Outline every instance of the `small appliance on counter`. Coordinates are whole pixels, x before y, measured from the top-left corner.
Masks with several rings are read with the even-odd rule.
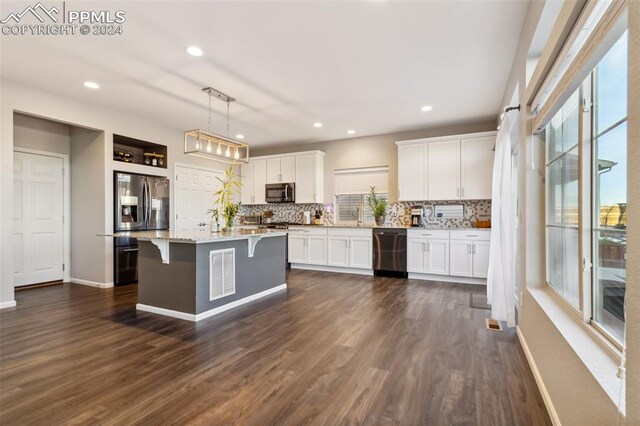
[[[323,223],[322,214],[321,210],[317,210],[316,209],[315,214],[313,221],[313,224],[316,225],[322,225]]]
[[[311,212],[309,211],[304,211],[303,214],[303,219],[302,224],[308,225],[311,224]]]
[[[256,216],[245,216],[244,219],[244,224],[247,225],[258,225],[262,224],[262,216],[258,215],[254,215]]]
[[[424,212],[423,207],[419,206],[412,206],[414,207],[411,207],[410,215],[411,213],[410,222],[411,227],[419,227],[423,226],[424,222],[423,220],[424,216]]]

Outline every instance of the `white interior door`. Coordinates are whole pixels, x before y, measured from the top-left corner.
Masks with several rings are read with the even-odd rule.
[[[60,158],[19,152],[14,152],[14,286],[20,286],[63,279],[64,247],[63,216],[64,194],[63,176],[64,160]]]
[[[221,172],[204,170],[176,165],[175,168],[175,181],[174,185],[175,191],[174,203],[175,219],[175,230],[180,231],[190,231],[198,228],[198,224],[203,222],[208,224],[210,220],[210,215],[206,213],[208,209],[214,208],[214,194],[220,186],[219,181],[215,178],[223,176]]]

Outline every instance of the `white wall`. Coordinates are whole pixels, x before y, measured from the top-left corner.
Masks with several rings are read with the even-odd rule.
[[[521,305],[519,309],[519,326],[556,413],[563,425],[613,425],[617,423],[617,407],[555,324],[533,293],[545,289],[544,198],[544,182],[542,177],[543,145],[531,132],[531,112],[527,101],[533,93],[526,89],[526,66],[528,50],[545,2],[531,2],[522,33],[508,85],[505,91],[503,105],[507,105],[515,88],[519,86],[519,95],[522,106],[519,123],[519,220],[524,226],[519,227],[518,244],[520,263],[518,269],[522,292]],[[626,389],[626,403],[627,417],[624,424],[640,424],[640,286],[636,285],[640,282],[640,224],[632,222],[631,217],[638,217],[638,200],[629,195],[628,217],[629,221],[628,236],[627,335],[629,366]],[[629,73],[629,156],[635,155],[636,163],[631,158],[627,164],[636,164],[640,159],[640,145],[632,142],[640,140],[640,110],[638,103],[640,92],[638,77],[640,71],[640,45],[640,2],[629,2],[632,13],[630,18],[629,58],[635,58],[635,73],[631,63]],[[566,2],[560,14],[559,23],[550,36],[550,42],[556,44],[567,34],[566,28],[577,15],[574,8],[581,2]],[[640,195],[640,174],[637,169],[630,169],[628,194]],[[533,74],[531,86],[539,84],[540,75]],[[529,166],[532,161],[537,165],[534,171]],[[635,116],[635,139],[632,134]],[[631,104],[636,105],[635,113]]]
[[[334,170],[339,169],[376,166],[389,166],[389,194],[391,201],[396,202],[398,185],[397,176],[397,150],[396,141],[416,139],[495,130],[496,125],[494,121],[485,121],[472,123],[456,124],[417,131],[358,137],[324,142],[271,147],[272,148],[257,148],[251,151],[252,156],[268,155],[313,150],[319,150],[325,152],[324,163],[324,203],[334,203]]]
[[[0,85],[0,194],[2,201],[0,208],[0,303],[14,300],[12,243],[13,179],[14,112],[22,113],[80,127],[104,132],[103,161],[101,168],[104,175],[105,186],[95,188],[94,200],[99,200],[106,207],[101,229],[105,232],[113,232],[113,185],[112,178],[114,167],[112,159],[112,142],[114,133],[162,144],[168,145],[168,176],[172,178],[174,162],[220,170],[226,168],[225,164],[188,156],[183,153],[183,130],[168,128],[165,124],[147,121],[109,109],[95,107],[91,103],[91,97],[100,95],[100,91],[88,93],[87,102],[80,102],[39,90],[34,90],[22,84],[2,78]],[[98,252],[106,259],[112,256],[112,241],[106,239],[102,250]],[[112,281],[112,269],[110,265],[104,272],[103,284]]]
[[[19,147],[42,151],[64,154],[70,154],[70,126],[56,122],[22,114],[16,113],[14,116],[14,145]]]

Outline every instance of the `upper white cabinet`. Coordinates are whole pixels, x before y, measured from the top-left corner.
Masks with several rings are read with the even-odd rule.
[[[422,144],[414,145],[398,146],[398,173],[399,189],[398,194],[399,200],[422,200],[426,199],[427,191],[427,178],[425,172],[425,166],[427,159],[427,147]]]
[[[249,163],[241,165],[241,179],[242,183],[241,192],[241,204],[265,204],[266,165],[266,160],[256,159],[251,159]]]
[[[266,183],[294,182],[295,178],[295,156],[284,156],[282,157],[268,158],[266,161]]]
[[[395,142],[398,146],[398,197],[400,201],[441,200],[490,199],[492,182],[495,132],[480,133],[425,139]]]
[[[241,197],[242,204],[265,204],[265,185],[273,183],[296,183],[295,193],[296,203],[321,203],[323,196],[324,168],[324,153],[320,151],[311,151],[309,152],[294,153],[283,155],[276,155],[260,157],[252,157],[249,163],[241,166],[241,176],[242,180]]]
[[[302,155],[296,155],[295,181],[295,203],[321,203],[323,198],[324,166],[324,153],[318,152]]]
[[[496,140],[494,136],[487,137],[471,138],[461,140],[461,198],[470,200],[479,199],[490,199],[492,196],[492,186],[494,155],[493,148]]]
[[[427,174],[428,200],[450,200],[460,198],[460,140],[452,140],[450,141],[432,142],[427,145],[428,154],[427,167]]]

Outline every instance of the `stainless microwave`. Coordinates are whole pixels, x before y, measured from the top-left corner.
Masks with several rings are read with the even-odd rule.
[[[295,183],[279,183],[275,184],[265,184],[265,201],[268,203],[295,203]]]

